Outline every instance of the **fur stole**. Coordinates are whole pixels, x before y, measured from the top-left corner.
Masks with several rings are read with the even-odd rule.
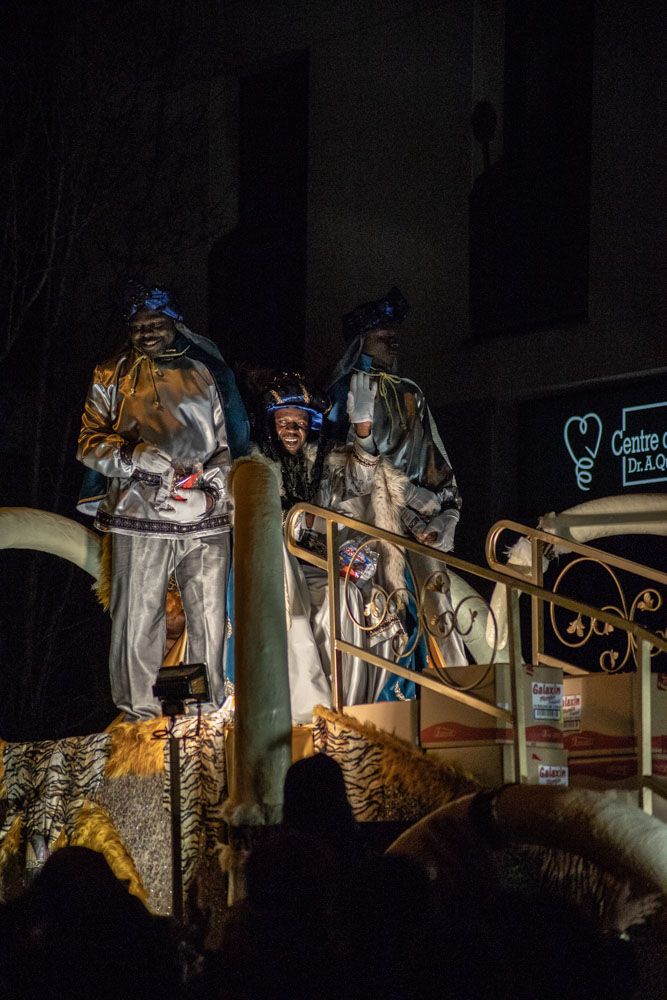
[[[401,471],[397,469],[385,458],[381,457],[376,470],[372,490],[370,495],[367,520],[378,527],[399,535],[403,533],[400,513],[405,501],[405,495],[408,482],[407,476]],[[378,540],[377,545],[380,555],[380,572],[379,581],[389,593],[396,590],[400,592],[405,586],[405,552],[392,543]],[[398,593],[397,597],[399,606],[403,603]]]

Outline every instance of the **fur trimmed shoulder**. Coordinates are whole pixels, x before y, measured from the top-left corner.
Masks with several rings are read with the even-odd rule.
[[[326,466],[332,471],[340,471],[345,468],[349,453],[347,445],[340,444],[334,447],[326,456]],[[315,448],[312,457],[308,455],[309,460],[314,461],[316,450]],[[310,445],[309,447],[315,447]]]
[[[404,473],[397,469],[386,459],[381,457],[376,470],[370,500],[372,523],[383,529],[398,534],[402,534],[400,512],[405,502],[405,496],[408,480]]]
[[[380,528],[398,535],[404,534],[400,517],[401,510],[404,505],[408,479],[403,472],[395,468],[388,459],[381,457],[375,472],[368,513],[370,522]],[[404,572],[405,562],[403,553],[394,545],[380,540],[376,545],[381,555],[381,577],[387,590],[400,592],[404,585]]]
[[[385,487],[393,505],[400,507],[404,505],[409,480],[406,474],[396,467],[387,459],[381,455],[379,465],[376,475],[379,473],[383,476],[385,483]]]
[[[314,464],[317,455],[318,445],[313,442],[307,442],[303,447],[303,453],[306,460],[310,465]]]

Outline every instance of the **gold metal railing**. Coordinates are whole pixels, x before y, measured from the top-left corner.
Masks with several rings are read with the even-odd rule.
[[[519,594],[530,595],[532,618],[547,604],[568,610],[630,635],[636,646],[642,677],[649,677],[651,650],[667,651],[667,639],[650,631],[635,621],[543,588],[542,578],[504,566],[482,567],[339,513],[301,502],[290,510],[285,527],[286,545],[292,554],[327,573],[330,626],[332,699],[335,708],[340,711],[344,705],[342,674],[342,655],[347,653],[454,700],[464,703],[513,726],[514,769],[515,781],[526,783],[528,779],[525,706],[520,694],[522,660]],[[339,551],[343,531],[364,538],[360,548],[370,540],[388,543],[402,552],[435,560],[445,570],[464,573],[501,587],[504,592],[508,637],[506,658],[501,661],[509,664],[511,699],[510,710],[492,704],[450,683],[442,671],[437,671],[440,678],[416,673],[397,662],[406,653],[397,645],[394,661],[344,640],[341,635],[341,615]],[[435,572],[422,582],[413,580],[418,631],[432,643],[455,629],[465,639],[476,615],[461,601],[436,620],[425,613],[425,598],[429,590],[443,590]],[[652,812],[650,700],[645,699],[642,687],[640,769],[642,782],[641,805],[647,811]],[[324,521],[325,554],[320,555],[299,544],[303,514],[310,514]],[[384,615],[390,614],[397,606],[398,594],[382,592]],[[543,627],[531,621],[534,649],[539,653],[543,645]],[[489,662],[476,666],[492,668],[498,665],[497,623]],[[539,543],[561,543],[554,536],[540,533]],[[510,522],[500,522],[492,531],[507,527],[525,529]],[[541,552],[537,546],[533,566],[541,566]],[[563,666],[542,654],[539,662]],[[344,582],[345,587],[353,585],[348,568]],[[588,548],[575,543],[563,542],[569,548]]]
[[[566,629],[567,634],[577,637],[570,640],[563,635],[556,621],[555,606],[563,606],[557,598],[564,583],[577,566],[591,564],[601,567],[615,588],[614,603],[606,604],[604,610],[617,612],[619,621],[635,624],[635,615],[638,610],[656,614],[664,605],[662,594],[652,584],[667,586],[667,573],[614,554],[509,520],[501,520],[492,526],[486,538],[486,558],[490,567],[518,579],[528,579],[534,585],[542,588],[544,584],[544,560],[555,552],[559,555],[571,554],[577,556],[560,570],[550,591],[549,616],[554,636],[564,649],[582,649],[595,637],[604,639],[613,633],[614,628],[623,628],[626,640],[624,655],[612,649],[604,649],[598,657],[597,668],[607,673],[619,673],[633,658],[639,680],[640,704],[638,716],[640,796],[642,807],[651,812],[653,791],[667,798],[665,787],[652,778],[652,707],[651,660],[665,651],[664,641],[667,637],[667,628],[656,629],[651,643],[638,638],[634,630],[607,621],[598,612],[593,616],[582,607]],[[545,647],[544,599],[536,594],[531,594],[531,654],[533,663],[561,667],[566,674],[583,675],[591,672],[562,658],[546,654]],[[500,540],[508,531],[529,541],[531,554],[530,565],[514,565],[497,557]],[[643,581],[633,600],[627,598],[619,576],[621,571]]]
[[[556,550],[559,556],[569,553],[579,556],[560,571],[550,591],[556,595],[575,567],[588,563],[602,567],[615,589],[616,604],[608,604],[605,610],[612,610],[621,618],[632,622],[638,609],[655,613],[663,606],[663,598],[659,591],[646,582],[658,583],[667,588],[667,573],[582,543],[567,540],[539,529],[531,528],[510,520],[501,520],[492,526],[486,539],[486,558],[490,567],[520,579],[527,579],[541,588],[544,584],[544,557]],[[566,661],[547,655],[544,648],[544,617],[539,598],[532,597],[531,630],[532,662],[561,667],[568,673],[583,674],[590,672]],[[550,619],[554,633],[564,647],[574,649],[583,647],[595,636],[610,634],[608,629],[598,629],[596,620],[592,618],[586,628],[579,615],[567,630],[578,637],[571,641],[562,636],[557,624],[551,602]],[[531,551],[531,561],[529,566],[514,565],[498,557],[499,542],[505,532],[512,532],[528,540]],[[638,667],[637,647],[631,631],[627,630],[627,647],[623,658],[605,650],[598,660],[598,668],[609,673],[615,673],[625,668],[632,654]],[[628,601],[617,571],[628,573],[645,581],[632,601]],[[667,630],[656,630],[655,634],[667,639]],[[660,650],[656,647],[652,655],[656,656]]]

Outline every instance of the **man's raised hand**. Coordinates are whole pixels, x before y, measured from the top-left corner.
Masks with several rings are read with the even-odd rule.
[[[377,389],[377,382],[371,379],[370,375],[365,372],[354,372],[351,378],[347,401],[347,411],[351,424],[357,424],[372,423]]]

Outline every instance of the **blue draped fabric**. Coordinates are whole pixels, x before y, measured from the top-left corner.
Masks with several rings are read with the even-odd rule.
[[[230,569],[228,577],[226,601],[227,614],[231,627],[228,631],[225,642],[224,659],[224,675],[225,683],[234,684],[235,678],[235,628],[234,605],[234,578],[233,557],[230,561]]]
[[[378,696],[377,701],[388,701],[411,700],[417,698],[418,686],[414,681],[392,674],[388,678]],[[414,649],[409,657],[400,660],[400,665],[410,670],[420,673],[424,670],[427,664],[427,643],[423,634],[419,638]],[[407,648],[411,648],[417,636],[418,624],[415,607],[412,601],[406,607],[404,624],[408,635]],[[406,586],[410,586],[411,578],[406,571]]]

